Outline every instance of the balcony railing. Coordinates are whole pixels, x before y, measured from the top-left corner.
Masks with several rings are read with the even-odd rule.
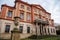
[[[39,19],[38,18],[34,20],[34,23],[38,23],[42,24],[46,25],[44,24],[49,25],[49,22],[47,21],[43,21],[45,20]]]

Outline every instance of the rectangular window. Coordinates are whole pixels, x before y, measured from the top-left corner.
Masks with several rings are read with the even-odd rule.
[[[30,33],[30,27],[27,27],[27,33]]]
[[[20,18],[23,19],[24,19],[24,13],[22,11],[20,14]]]
[[[45,34],[46,32],[46,28],[44,28],[45,30]]]
[[[0,14],[1,16],[1,11]]]
[[[10,29],[10,25],[6,25],[5,30],[6,33],[9,33]]]
[[[53,32],[51,27],[51,34]]]
[[[38,15],[34,15],[34,20],[35,20],[40,17]]]
[[[53,33],[55,33],[55,29],[53,29]]]
[[[43,16],[43,12],[41,11],[40,10],[40,15]]]
[[[27,20],[31,20],[31,15],[30,12],[27,16]]]
[[[7,16],[10,17],[12,17],[12,11],[8,11],[8,12]]]
[[[27,10],[30,11],[32,9],[29,7],[27,7]]]
[[[21,8],[24,9],[24,5],[21,5]]]
[[[20,33],[23,33],[23,26],[20,26],[19,31],[20,29]]]
[[[41,31],[41,24],[40,27],[40,34],[42,34]]]
[[[37,11],[39,15],[40,11],[40,10]]]
[[[37,9],[34,9],[34,12],[37,13]]]
[[[49,27],[48,29],[48,34],[49,32]]]

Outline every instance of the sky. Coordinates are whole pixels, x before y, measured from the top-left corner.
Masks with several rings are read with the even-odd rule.
[[[60,0],[21,0],[27,2],[30,4],[38,4],[42,6],[47,12],[51,13],[51,18],[55,20],[54,21],[55,23],[59,23],[60,25]],[[0,8],[1,8],[2,3],[3,4],[6,4],[10,6],[14,6],[14,1],[16,0],[0,0]],[[2,9],[0,9],[0,10],[1,10]]]

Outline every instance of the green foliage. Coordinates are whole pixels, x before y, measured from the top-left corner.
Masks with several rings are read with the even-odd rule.
[[[21,40],[60,40],[60,36],[42,36],[42,39],[41,38],[41,36],[37,36],[39,37],[34,39],[29,38],[21,39]],[[32,37],[32,36],[31,35],[31,37]]]

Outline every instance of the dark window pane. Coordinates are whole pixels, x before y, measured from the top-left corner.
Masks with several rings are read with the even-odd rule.
[[[9,33],[10,29],[10,25],[6,25],[5,32]]]
[[[24,9],[24,5],[21,5],[21,8]]]
[[[20,18],[23,19],[24,19],[24,13],[20,13]]]
[[[29,7],[27,7],[27,10],[30,11],[32,9]]]
[[[49,32],[49,27],[48,29],[48,34]]]
[[[53,31],[51,27],[51,29],[51,34]]]
[[[10,17],[12,17],[12,11],[8,11],[8,12],[7,16]]]
[[[31,20],[31,14],[28,14],[27,16],[27,20]]]
[[[27,33],[30,33],[30,27],[27,27]]]
[[[45,34],[46,32],[46,28],[44,28],[45,30]]]
[[[40,35],[41,33],[41,24],[40,26]]]
[[[23,26],[20,26],[19,31],[20,29],[20,33],[23,33]]]
[[[53,29],[53,33],[55,33],[55,29]]]

